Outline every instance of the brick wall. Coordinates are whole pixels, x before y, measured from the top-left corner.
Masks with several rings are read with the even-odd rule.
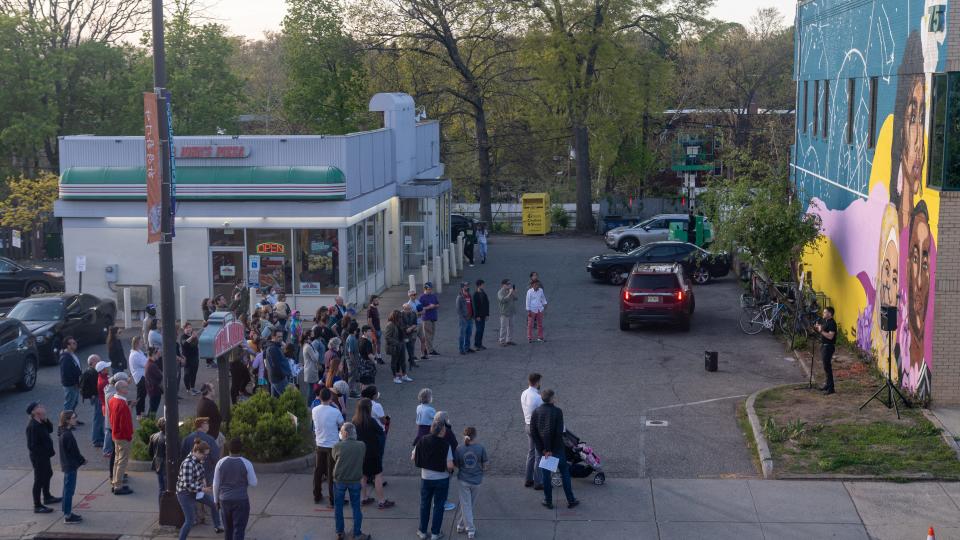
[[[931,380],[931,401],[937,405],[960,404],[960,357],[958,335],[960,328],[960,240],[960,192],[941,192],[937,256],[935,318],[935,330],[933,346],[933,356],[935,363]]]

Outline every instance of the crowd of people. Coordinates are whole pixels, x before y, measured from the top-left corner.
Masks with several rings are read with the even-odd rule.
[[[436,347],[441,302],[428,281],[420,294],[410,289],[407,301],[381,319],[379,296],[371,296],[362,316],[338,296],[332,306],[319,308],[309,326],[277,290],[265,290],[256,306],[247,305],[244,283],[238,283],[230,302],[222,295],[202,301],[204,324],[216,311],[233,311],[248,335],[240,354],[229,358],[230,398],[235,404],[260,390],[279,397],[290,384],[297,384],[310,405],[316,446],[313,499],[334,511],[337,538],[345,537],[344,504],[352,505],[353,538],[362,539],[363,506],[386,511],[397,504],[387,496],[383,459],[391,424],[377,389],[377,374],[388,355],[392,383],[413,383],[410,371],[439,353]],[[165,418],[157,416],[164,390],[161,331],[154,306],[149,306],[139,335],[132,337],[129,354],[125,354],[115,327],[108,334],[109,362],[90,354],[85,370],[76,354],[77,340],[65,337],[59,362],[65,401],[58,428],[61,467],[64,472],[63,498],[50,494],[53,426],[42,403],[30,403],[27,441],[35,475],[33,493],[35,512],[53,512],[49,505],[61,503],[65,524],[82,522],[72,506],[77,470],[86,463],[73,434],[74,427],[83,424],[76,412],[82,398],[93,410],[91,443],[108,459],[111,492],[118,496],[134,493],[126,483],[135,419],[156,418],[159,431],[150,438],[148,451],[161,496],[166,488],[166,451]],[[194,524],[204,522],[207,507],[216,531],[229,539],[242,539],[249,515],[247,488],[257,484],[254,466],[243,457],[240,439],[225,440],[212,384],[196,385],[199,366],[199,332],[187,323],[177,327],[177,380],[189,394],[200,395],[193,432],[182,441],[180,466],[175,490],[185,517],[179,538],[186,538]],[[490,461],[474,427],[467,425],[458,441],[448,413],[433,406],[433,392],[425,387],[418,392],[411,458],[421,475],[419,538],[439,540],[451,476],[455,471],[459,482],[460,517],[456,529],[472,539],[476,534],[474,512],[484,474]],[[570,509],[579,503],[572,494],[562,441],[563,417],[552,390],[540,391],[540,375],[533,373],[520,399],[529,443],[525,469],[525,486],[544,491],[543,505],[553,509],[551,471],[540,467],[542,457],[560,456],[559,472]],[[474,292],[468,282],[461,283],[455,302],[459,321],[458,352],[463,355],[485,350],[484,335],[491,308],[483,279],[477,279]],[[499,312],[498,344],[502,347],[515,346],[513,327],[520,297],[512,280],[502,279],[495,297]],[[547,300],[537,272],[531,272],[525,299],[528,343],[544,341],[544,316]],[[486,249],[480,249],[481,262],[485,262]]]

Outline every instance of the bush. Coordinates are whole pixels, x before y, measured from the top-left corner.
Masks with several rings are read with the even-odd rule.
[[[553,205],[550,210],[551,222],[559,228],[562,229],[566,229],[570,223],[570,217],[568,213],[562,205]]]
[[[291,384],[279,399],[274,399],[266,391],[260,390],[249,399],[233,407],[229,436],[241,438],[247,457],[254,461],[273,462],[304,455],[311,450],[310,440],[311,432],[309,411],[303,398],[298,389]],[[292,420],[291,413],[297,418],[296,425]]]
[[[143,417],[140,421],[133,438],[131,451],[132,459],[138,461],[149,461],[149,440],[151,436],[159,431],[156,419],[149,417]],[[193,431],[194,417],[189,416],[184,418],[180,421],[179,432],[179,439],[182,440]]]

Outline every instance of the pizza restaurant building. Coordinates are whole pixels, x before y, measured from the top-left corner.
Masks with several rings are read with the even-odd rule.
[[[230,293],[238,278],[255,288],[274,287],[286,293],[290,305],[310,318],[317,307],[331,304],[337,293],[360,305],[389,286],[406,282],[407,274],[420,275],[420,267],[449,245],[450,181],[444,178],[444,166],[439,160],[439,122],[417,122],[413,99],[405,94],[377,94],[371,99],[370,110],[384,112],[384,128],[339,136],[175,136],[176,206],[174,253],[174,284],[186,287],[186,317],[200,320],[200,299]],[[55,203],[55,215],[62,219],[67,291],[77,291],[80,279],[73,261],[78,257],[86,257],[83,291],[107,298],[117,298],[124,284],[145,286],[154,302],[160,297],[156,244],[147,244],[144,137],[71,136],[60,138],[61,171],[59,200]]]

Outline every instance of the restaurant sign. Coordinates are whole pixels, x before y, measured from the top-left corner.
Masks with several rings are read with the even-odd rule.
[[[240,159],[248,157],[250,153],[250,147],[243,145],[184,145],[175,147],[175,155],[177,159]]]

